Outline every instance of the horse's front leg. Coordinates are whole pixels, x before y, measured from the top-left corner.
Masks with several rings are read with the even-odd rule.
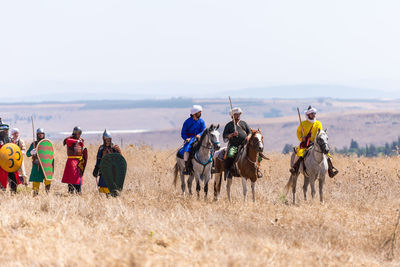
[[[307,193],[308,187],[310,183],[310,178],[308,176],[304,175],[304,182],[303,189],[304,199],[306,202],[307,198]]]
[[[205,183],[204,186],[204,192],[205,194],[204,199],[207,200],[208,194],[208,186],[209,182],[211,179],[211,171],[207,176],[204,183]]]
[[[319,181],[319,189],[320,201],[322,204],[324,200],[323,199],[323,188],[325,181],[325,174],[323,175],[321,175]]]
[[[227,178],[227,185],[226,187],[227,195],[229,202],[233,202],[231,200],[231,192],[232,178]],[[227,175],[226,171],[225,174],[226,175]]]
[[[247,202],[247,183],[246,178],[242,177],[243,194],[244,198],[244,202]]]
[[[311,193],[312,198],[314,199],[314,197],[316,193],[315,187],[315,183],[316,177],[310,177]]]
[[[295,174],[297,175],[293,175],[293,185],[292,189],[293,199],[293,203],[295,206],[296,202],[296,193],[297,181],[299,174]]]
[[[190,175],[187,181],[189,192],[190,195],[194,194],[192,192],[192,184],[194,177],[193,175]]]
[[[200,175],[195,175],[196,185],[197,199],[201,198],[200,197],[200,192],[201,188],[200,183],[200,177],[197,177]]]
[[[216,174],[214,182],[214,201],[218,201],[218,198],[220,193],[222,181],[222,172],[217,174]]]
[[[186,185],[185,182],[185,177],[182,171],[180,173],[181,183],[182,195],[185,196]]]
[[[251,182],[251,186],[252,192],[253,202],[256,202],[255,189],[255,182]]]

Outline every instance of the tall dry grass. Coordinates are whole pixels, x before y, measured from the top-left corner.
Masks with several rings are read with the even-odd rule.
[[[0,260],[0,266],[153,266],[157,265],[168,266],[202,265],[257,266],[272,265],[276,266],[301,265],[323,266],[362,265],[400,265],[399,242],[395,236],[393,256],[391,252],[391,238],[394,231],[399,207],[400,173],[397,168],[400,158],[363,159],[338,157],[335,161],[341,172],[336,179],[328,179],[325,188],[325,204],[320,204],[318,200],[302,201],[302,191],[298,190],[299,206],[285,205],[280,195],[287,181],[289,156],[271,155],[271,161],[263,161],[262,166],[265,177],[257,182],[257,203],[243,203],[241,181],[235,179],[232,188],[233,203],[228,203],[223,185],[222,197],[218,203],[212,202],[212,190],[208,201],[194,197],[181,198],[180,187],[172,187],[172,169],[175,157],[166,158],[172,151],[154,151],[147,147],[128,147],[123,152],[128,162],[128,173],[123,193],[119,198],[108,198],[98,194],[94,179],[91,175],[97,147],[90,147],[90,161],[85,175],[82,196],[68,196],[66,185],[60,183],[66,157],[64,147],[56,146],[56,177],[50,194],[46,195],[42,187],[38,197],[33,198],[30,191],[22,185],[18,194],[0,193],[0,244],[2,248]],[[302,178],[298,182],[301,190]]]

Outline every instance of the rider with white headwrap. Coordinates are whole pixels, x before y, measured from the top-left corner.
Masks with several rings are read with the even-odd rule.
[[[183,147],[179,152],[179,154],[183,155],[185,163],[185,167],[184,174],[188,175],[190,172],[190,168],[189,153],[192,145],[195,141],[200,139],[201,135],[206,128],[205,122],[201,117],[203,108],[199,105],[194,105],[191,109],[191,113],[189,118],[185,120],[184,124],[183,124],[181,132],[181,136],[185,143]]]
[[[233,165],[237,156],[240,147],[244,145],[251,137],[251,129],[245,121],[241,120],[241,116],[242,112],[241,108],[235,106],[232,110],[230,114],[233,120],[226,124],[223,134],[223,138],[225,142],[228,142],[227,152],[225,162],[225,169],[227,173],[227,178],[232,178],[232,176],[239,176],[235,169]],[[258,160],[258,165],[257,172],[258,178],[262,178],[262,174],[259,169],[259,163],[261,160],[261,156]]]
[[[318,130],[324,130],[320,121],[316,120],[316,116],[317,110],[310,105],[306,111],[305,110],[306,120],[302,121],[302,125],[299,125],[297,131],[297,139],[301,142],[296,151],[296,157],[295,162],[290,171],[292,174],[296,174],[299,170],[300,165],[303,160],[304,154],[308,147],[314,142],[318,132]],[[338,172],[336,168],[334,168],[331,160],[331,156],[329,153],[328,158],[328,173],[330,177],[334,177]],[[303,137],[303,130],[305,135]]]

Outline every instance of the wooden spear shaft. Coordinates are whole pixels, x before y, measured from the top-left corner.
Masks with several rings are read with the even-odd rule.
[[[230,107],[232,119],[234,126],[234,130],[236,133],[236,125],[233,112],[232,102],[230,96],[229,97]]]
[[[299,119],[302,132],[302,137],[304,138],[305,137],[304,134],[304,129],[302,123],[300,112],[299,108],[297,106],[298,115]]]

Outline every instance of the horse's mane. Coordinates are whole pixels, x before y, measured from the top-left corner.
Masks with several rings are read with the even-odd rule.
[[[207,136],[209,131],[209,128],[206,128],[202,134],[200,140],[197,141],[197,143],[195,147],[195,151],[199,150],[200,147],[204,140],[205,136]]]

